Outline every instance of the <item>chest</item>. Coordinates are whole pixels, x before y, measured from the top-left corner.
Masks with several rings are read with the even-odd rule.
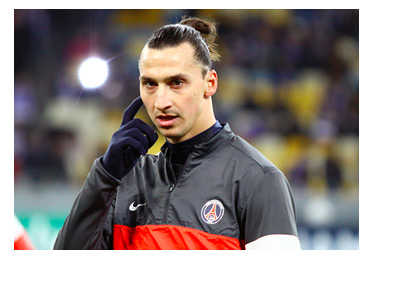
[[[115,223],[134,228],[138,226],[153,225],[171,225],[184,227],[212,234],[238,238],[240,234],[239,224],[240,188],[240,182],[236,181],[232,167],[221,168],[211,163],[203,162],[202,164],[186,166],[181,170],[179,177],[173,175],[172,167],[167,164],[157,170],[158,173],[145,176],[137,174],[130,180],[130,184],[126,184],[118,190],[114,219]]]

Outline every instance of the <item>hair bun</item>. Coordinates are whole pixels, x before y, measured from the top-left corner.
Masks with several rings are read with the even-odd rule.
[[[196,17],[183,17],[180,23],[178,24],[186,25],[191,27],[200,32],[203,38],[207,44],[209,49],[210,53],[211,60],[215,61],[219,61],[220,56],[217,50],[217,46],[215,42],[217,35],[216,23],[210,20],[201,19]]]

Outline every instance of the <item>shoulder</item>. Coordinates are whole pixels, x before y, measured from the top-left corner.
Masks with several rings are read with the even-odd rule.
[[[239,193],[242,198],[243,206],[245,201],[250,197],[255,190],[266,192],[275,191],[279,191],[283,189],[287,189],[289,185],[285,176],[281,170],[277,167],[258,150],[240,136],[235,135],[230,138],[229,143],[220,147],[219,152],[217,152],[216,159],[217,165],[221,166],[226,173],[230,172],[228,178],[232,178],[234,182],[239,188]]]
[[[235,135],[230,142],[230,147],[236,155],[241,161],[251,165],[254,169],[258,169],[260,175],[264,175],[270,173],[275,173],[277,172],[282,173],[272,162],[253,146],[245,140],[239,136]]]

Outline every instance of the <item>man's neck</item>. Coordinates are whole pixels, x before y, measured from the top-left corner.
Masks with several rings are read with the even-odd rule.
[[[199,144],[207,142],[216,134],[222,129],[221,125],[217,120],[212,126],[199,134],[189,139],[179,143],[174,144],[167,141],[168,146],[172,152],[172,161],[179,162],[185,162],[193,146]]]

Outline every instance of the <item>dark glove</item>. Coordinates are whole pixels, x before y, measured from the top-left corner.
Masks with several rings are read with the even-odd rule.
[[[141,98],[139,95],[128,107],[124,112],[122,122],[120,127],[113,135],[111,141],[105,154],[102,159],[102,163],[107,172],[116,178],[120,180],[134,167],[141,155],[146,155],[148,149],[152,147],[157,140],[158,134],[146,123],[139,119],[134,119],[134,117],[142,105],[143,103]]]

